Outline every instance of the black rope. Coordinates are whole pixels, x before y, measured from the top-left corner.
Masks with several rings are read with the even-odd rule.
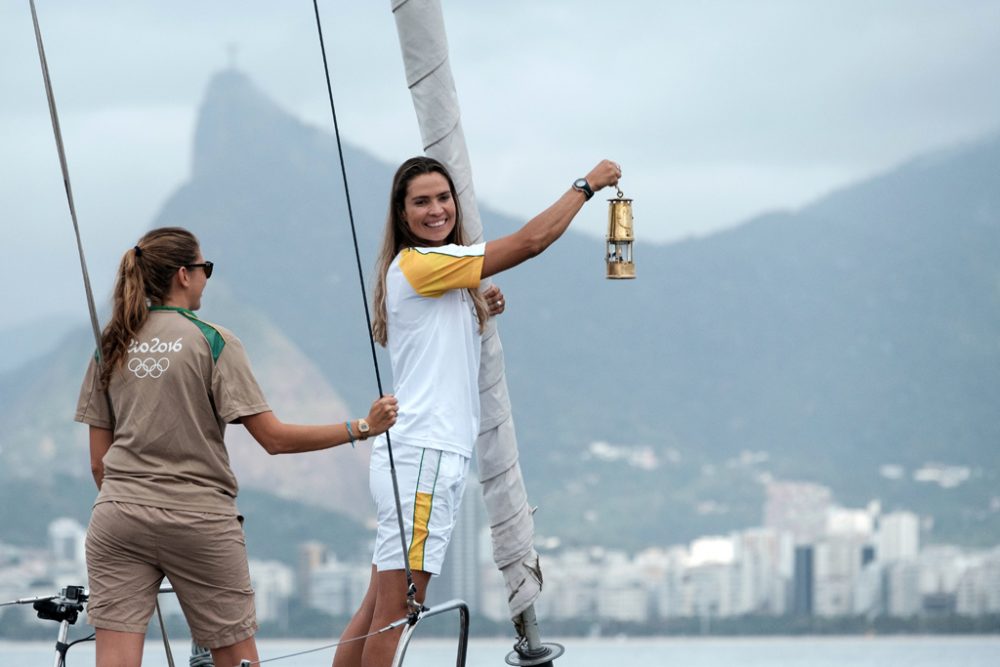
[[[50,114],[67,200],[75,234],[92,330],[95,339],[98,369],[103,369],[105,361],[101,352],[101,336],[94,298],[85,257],[71,185],[66,155],[48,66],[43,44],[41,32],[34,0],[30,0],[31,13]],[[115,426],[115,415],[109,392],[104,390],[112,433]],[[169,666],[174,667],[174,664],[161,616],[161,628]],[[156,612],[160,613],[159,601],[156,601]]]
[[[295,652],[266,659],[262,659],[255,661],[247,661],[233,667],[241,667],[245,664],[254,665],[259,665],[267,663],[280,661],[299,656],[320,652],[358,641],[364,640],[395,629],[405,624],[410,624],[409,618],[405,618],[393,622],[383,627],[365,634],[346,639],[342,639],[334,643]]]
[[[93,294],[89,278],[72,191],[66,157],[46,58],[34,0],[30,0],[30,5],[39,57],[45,86],[52,125],[68,203],[75,234],[93,333],[99,355],[101,347],[100,343],[101,337]]]
[[[368,304],[363,271],[347,176],[334,99],[318,4],[318,0],[313,0],[316,21],[324,68],[326,82],[341,170],[352,235],[362,297],[368,331],[372,358],[379,396],[383,396],[383,389],[372,329],[371,317]],[[407,604],[408,614],[411,624],[415,622],[421,607],[415,600],[417,589],[413,579],[408,559],[400,496],[389,431],[385,434],[395,501],[407,586]]]

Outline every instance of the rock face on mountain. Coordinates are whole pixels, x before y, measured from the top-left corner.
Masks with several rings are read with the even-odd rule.
[[[642,243],[643,220],[654,216],[636,192],[637,281],[617,282],[603,279],[603,242],[570,231],[543,258],[498,277],[511,305],[500,324],[529,494],[544,508],[535,518],[540,530],[570,540],[628,545],[674,542],[711,530],[724,530],[760,522],[761,480],[792,477],[829,484],[844,504],[877,499],[935,516],[941,538],[969,533],[1000,538],[1000,512],[989,507],[997,485],[1000,389],[1000,135],[922,158],[793,212],[774,212],[713,236],[660,246]],[[295,121],[234,70],[213,80],[198,118],[191,179],[165,205],[154,225],[180,224],[195,230],[217,268],[202,313],[240,333],[282,418],[343,419],[347,413],[337,394],[359,415],[377,394],[335,144],[329,134]],[[0,408],[15,430],[0,456],[17,470],[30,469],[49,450],[53,461],[84,457],[80,431],[65,428],[88,345],[83,331],[47,359],[0,377],[0,389],[15,400]],[[243,482],[345,508],[367,486],[362,453],[336,453],[271,467],[272,460],[238,459]],[[347,145],[346,162],[364,269],[370,278],[393,168]],[[968,468],[967,482],[949,491],[917,482],[912,473],[929,462]],[[487,239],[512,231],[519,223],[483,209]],[[391,388],[387,360],[382,359],[383,381]],[[544,184],[556,197],[565,183]],[[886,464],[904,474],[884,477]]]

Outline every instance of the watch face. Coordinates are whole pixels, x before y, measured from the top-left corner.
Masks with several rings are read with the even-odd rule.
[[[584,189],[584,190],[588,189],[588,183],[584,178],[580,178],[574,182],[574,186],[580,189]]]
[[[359,431],[360,431],[364,433],[369,432],[370,428],[369,424],[365,421],[363,420],[359,420]]]

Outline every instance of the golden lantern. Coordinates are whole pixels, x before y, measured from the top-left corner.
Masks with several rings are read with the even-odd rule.
[[[624,198],[622,191],[618,189],[616,198],[609,199],[609,212],[606,253],[607,279],[635,279],[635,267],[633,259],[633,245],[634,241],[632,207],[632,199]]]

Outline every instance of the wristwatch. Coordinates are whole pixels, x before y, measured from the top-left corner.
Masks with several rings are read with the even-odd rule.
[[[370,430],[370,426],[364,418],[360,418],[358,422],[359,440],[366,440],[369,436]]]
[[[590,199],[594,196],[594,192],[586,179],[587,178],[579,178],[573,182],[572,187],[575,189],[584,193],[586,200]]]

